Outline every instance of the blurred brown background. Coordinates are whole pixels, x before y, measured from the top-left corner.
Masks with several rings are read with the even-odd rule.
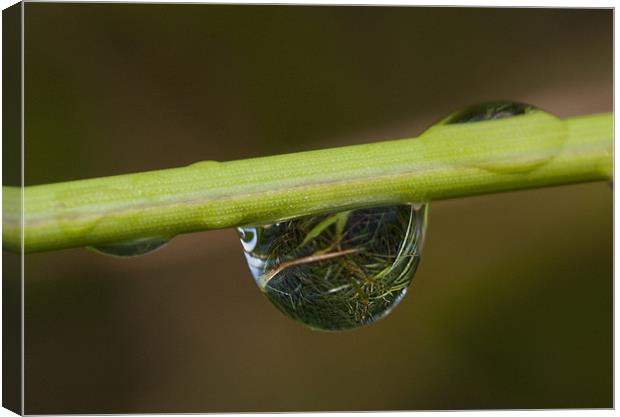
[[[432,203],[424,257],[407,297],[389,317],[361,330],[339,333],[316,333],[282,316],[255,288],[233,229],[179,236],[160,252],[135,259],[117,259],[78,249],[26,256],[25,399],[27,413],[85,413],[607,407],[612,407],[612,193],[607,183],[592,183]],[[612,10],[597,10],[81,4],[25,4],[25,112],[26,185],[178,166],[206,159],[225,160],[414,136],[449,112],[483,100],[508,99],[534,104],[563,117],[612,110]]]

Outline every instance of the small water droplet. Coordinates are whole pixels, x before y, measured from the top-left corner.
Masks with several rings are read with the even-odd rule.
[[[122,257],[129,257],[143,255],[156,251],[166,245],[171,239],[170,237],[150,237],[148,238],[141,238],[115,243],[89,247],[87,248],[101,254]]]
[[[522,173],[538,168],[560,153],[567,136],[566,125],[562,120],[553,115],[528,104],[504,101],[477,104],[451,114],[428,130],[420,137],[424,140],[445,141],[453,149],[459,153],[461,164],[472,166],[499,173]],[[528,117],[527,122],[516,128],[506,120],[517,117]],[[503,145],[503,156],[497,157],[498,135]],[[475,149],[468,145],[474,140],[476,141]],[[493,130],[494,134],[486,134],[487,129]],[[490,122],[483,125],[477,122]]]
[[[507,118],[520,115],[524,115],[539,110],[534,107],[526,104],[514,102],[490,102],[471,106],[463,110],[453,113],[443,120],[443,124],[451,124],[470,123],[482,121],[495,120]]]
[[[368,208],[288,220],[273,225],[237,228],[250,270],[261,290],[277,308],[286,315],[315,329],[328,330],[344,330],[366,325],[388,314],[404,297],[420,259],[426,224],[426,205],[399,205],[395,206]]]

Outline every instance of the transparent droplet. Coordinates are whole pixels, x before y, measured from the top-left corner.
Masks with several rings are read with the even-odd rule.
[[[341,330],[355,328],[372,322],[388,314],[405,295],[419,261],[426,227],[426,205],[416,204],[368,208],[294,219],[267,226],[243,227],[238,230],[248,264],[258,286],[276,307],[286,315],[315,329],[330,330]]]
[[[171,239],[170,237],[150,237],[148,238],[141,238],[115,243],[89,247],[87,248],[101,254],[122,257],[129,257],[143,255],[156,251],[166,245]]]
[[[507,118],[514,116],[523,115],[540,110],[530,105],[514,102],[489,102],[471,106],[461,111],[453,113],[442,121],[445,124],[451,124],[470,123],[482,121],[495,120]]]
[[[437,124],[428,129],[421,137],[422,140],[443,141],[459,155],[458,161],[462,164],[500,173],[523,173],[542,166],[560,153],[567,137],[566,125],[560,118],[528,104],[504,101],[477,104],[451,114]],[[518,117],[528,117],[517,128],[510,120]],[[498,141],[501,140],[502,152],[499,156],[497,151]],[[473,140],[476,144],[475,148],[471,146]]]

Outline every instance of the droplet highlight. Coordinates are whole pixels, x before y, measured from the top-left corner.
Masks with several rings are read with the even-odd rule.
[[[389,313],[404,297],[418,265],[425,234],[427,206],[423,204],[368,208],[293,219],[270,225],[237,228],[250,270],[259,288],[276,307],[286,315],[315,329],[328,330],[353,329],[373,322]]]
[[[530,105],[516,102],[498,101],[475,105],[451,114],[422,134],[420,139],[427,141],[445,141],[446,145],[459,154],[459,164],[483,169],[497,173],[524,173],[542,166],[560,153],[567,137],[567,129],[563,120],[549,113]],[[522,122],[517,125],[511,122],[517,118]],[[473,140],[477,146],[472,147]]]
[[[119,257],[130,257],[148,254],[160,249],[168,243],[172,239],[168,237],[151,237],[147,238],[140,238],[111,244],[92,246],[87,248],[101,254]]]
[[[525,115],[539,110],[533,106],[521,103],[513,102],[489,102],[471,106],[463,110],[453,113],[443,120],[443,124],[450,124],[473,123],[483,121],[504,119],[520,115]]]

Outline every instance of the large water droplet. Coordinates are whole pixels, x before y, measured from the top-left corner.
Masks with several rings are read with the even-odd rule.
[[[141,238],[115,243],[89,247],[87,248],[101,254],[122,257],[129,257],[147,254],[155,251],[163,247],[172,239],[168,237],[150,237],[148,238]]]
[[[369,208],[294,219],[267,226],[237,228],[248,264],[259,287],[276,307],[286,315],[315,329],[332,330],[350,329],[370,323],[388,314],[405,295],[419,261],[426,227],[426,205],[416,204]]]
[[[447,146],[459,153],[459,163],[499,173],[519,173],[526,172],[541,166],[560,153],[567,136],[566,125],[562,120],[551,114],[530,105],[516,102],[499,101],[479,104],[451,114],[428,130],[421,136],[421,140],[445,141]],[[516,128],[511,121],[518,117],[528,118]],[[498,140],[502,149],[502,155],[497,155]],[[475,147],[471,146],[472,140],[476,143]]]

